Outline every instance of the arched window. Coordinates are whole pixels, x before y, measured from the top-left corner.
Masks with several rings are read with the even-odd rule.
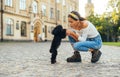
[[[7,18],[6,21],[6,35],[13,35],[14,31],[14,20],[10,18]]]
[[[37,13],[37,8],[38,10],[37,6],[37,2],[35,0],[32,5],[33,9],[33,13]]]
[[[25,10],[26,8],[26,0],[20,0],[20,8],[21,10]]]

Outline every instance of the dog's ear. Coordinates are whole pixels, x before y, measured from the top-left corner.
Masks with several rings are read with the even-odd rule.
[[[62,28],[63,30],[62,26],[63,25],[58,25],[53,29],[52,34],[55,35],[59,35],[60,32],[61,34]]]

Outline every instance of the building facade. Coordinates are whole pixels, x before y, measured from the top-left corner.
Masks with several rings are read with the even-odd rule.
[[[67,16],[70,12],[70,11],[74,10],[78,11],[79,5],[79,0],[1,0],[0,6],[0,22],[3,22],[3,26],[1,23],[0,25],[0,38],[4,40],[23,40],[27,41],[31,40],[35,40],[35,36],[36,37],[40,34],[43,36],[41,37],[47,40],[50,40],[54,37],[51,34],[51,32],[53,29],[57,24],[61,24],[64,28],[67,28],[68,26]],[[1,9],[3,9],[3,11],[1,11]],[[1,35],[2,33],[3,35],[2,37]],[[1,6],[2,3],[2,7]],[[36,41],[38,41],[37,39]]]

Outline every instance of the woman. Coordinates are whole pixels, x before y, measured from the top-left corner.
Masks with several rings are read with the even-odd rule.
[[[74,11],[72,11],[68,16],[68,21],[71,28],[72,29],[67,29],[66,34],[67,36],[68,34],[69,40],[74,50],[74,55],[68,58],[67,57],[67,62],[81,62],[81,57],[78,51],[90,51],[92,54],[91,62],[94,63],[96,63],[99,59],[102,53],[101,52],[99,49],[101,48],[102,44],[101,36],[100,36],[99,32],[98,32],[93,24],[84,18],[82,18],[78,12]]]

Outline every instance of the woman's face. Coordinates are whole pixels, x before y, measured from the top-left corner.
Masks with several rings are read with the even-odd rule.
[[[68,17],[68,21],[71,28],[76,29],[78,25],[79,22],[75,20],[70,17]]]

